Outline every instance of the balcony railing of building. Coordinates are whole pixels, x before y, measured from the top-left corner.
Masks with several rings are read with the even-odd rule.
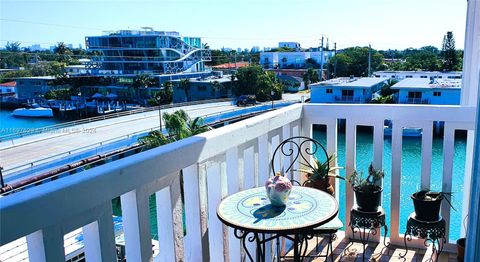
[[[351,173],[355,169],[356,157],[356,127],[360,126],[373,126],[373,164],[378,168],[383,168],[384,158],[384,120],[391,120],[393,125],[392,140],[391,192],[382,192],[391,195],[390,212],[390,242],[401,245],[403,240],[399,226],[402,159],[402,127],[419,127],[423,129],[422,142],[421,188],[430,188],[432,156],[433,121],[444,121],[442,191],[452,192],[452,177],[455,130],[473,130],[475,108],[455,106],[296,104],[202,134],[156,148],[70,176],[3,197],[0,202],[0,244],[3,245],[26,235],[30,261],[61,261],[65,257],[63,240],[64,234],[81,227],[84,234],[86,261],[113,261],[116,255],[112,219],[112,199],[120,197],[123,216],[127,261],[150,261],[152,254],[149,208],[149,196],[154,194],[156,198],[156,214],[160,251],[157,259],[161,261],[183,260],[188,261],[239,261],[241,254],[240,242],[235,237],[232,230],[223,226],[216,216],[216,209],[222,198],[237,191],[262,185],[271,173],[269,163],[273,150],[282,140],[295,135],[312,136],[313,124],[326,125],[327,149],[330,154],[337,151],[337,119],[345,119],[346,173]],[[349,222],[349,212],[354,203],[353,191],[347,184],[345,202],[346,226]],[[450,206],[443,202],[442,215],[448,222],[450,216]],[[277,163],[278,167],[289,163],[292,159],[286,157]],[[413,239],[412,245],[423,246],[423,241]],[[298,180],[298,173],[288,174]],[[185,213],[185,221],[181,220],[183,209]],[[446,249],[451,250],[453,244],[447,244]]]
[[[429,100],[428,99],[416,98],[406,98],[404,101],[404,103],[409,104],[429,104]]]
[[[363,98],[364,97],[359,97],[355,98],[354,96],[335,96],[335,102],[344,103],[361,103],[368,102],[367,99]]]

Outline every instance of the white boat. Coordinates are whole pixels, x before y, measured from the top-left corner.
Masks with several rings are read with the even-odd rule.
[[[38,104],[34,104],[29,107],[15,109],[12,113],[13,116],[24,117],[34,117],[38,118],[43,117],[53,117],[53,112],[51,108],[47,108],[39,106]]]

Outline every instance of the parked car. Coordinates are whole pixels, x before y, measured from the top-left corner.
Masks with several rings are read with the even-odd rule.
[[[238,97],[236,101],[236,105],[239,106],[255,105],[256,103],[256,97],[253,95],[242,95]]]

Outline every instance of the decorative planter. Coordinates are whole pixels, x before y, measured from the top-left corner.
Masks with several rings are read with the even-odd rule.
[[[464,254],[465,250],[466,238],[461,238],[459,239],[458,239],[456,243],[457,243],[457,259],[459,262],[463,262],[464,260]]]
[[[423,197],[426,194],[420,195],[418,194],[421,192],[417,192],[413,194],[412,193],[411,197],[413,201],[415,213],[416,213],[416,217],[418,220],[427,221],[436,221],[440,219],[439,215],[441,203],[443,199],[443,196],[439,196],[438,199],[434,200],[424,200]],[[441,194],[437,193],[435,193],[439,195]]]
[[[355,193],[356,203],[360,211],[369,212],[377,212],[378,208],[381,204],[381,196],[383,189],[379,186],[375,186],[368,190],[363,190],[362,187],[353,187],[354,193]]]
[[[265,184],[266,192],[269,199],[272,205],[277,206],[285,206],[288,201],[288,198],[291,192],[292,186],[291,181],[287,178],[277,173],[275,176],[268,179]]]
[[[307,182],[305,182],[304,186],[315,188],[319,190],[323,191],[333,196],[335,191],[334,192],[334,187],[329,183],[329,179],[327,177],[327,179],[311,181]]]

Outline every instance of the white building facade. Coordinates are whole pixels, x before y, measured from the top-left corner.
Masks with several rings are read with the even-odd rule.
[[[373,73],[373,76],[378,77],[390,78],[397,79],[401,80],[407,78],[425,78],[430,79],[434,78],[441,79],[462,79],[462,72],[456,71],[449,72],[431,71],[377,71]]]
[[[330,58],[334,56],[334,51],[319,51],[315,52],[260,52],[260,64],[266,69],[283,69],[304,68],[306,64],[307,59],[311,59],[320,65],[328,62]],[[323,54],[323,61],[322,58],[322,52]]]
[[[461,79],[437,79],[433,80],[422,78],[413,78],[411,79],[405,79],[396,84],[391,87],[392,90],[399,90],[395,95],[395,102],[402,104],[433,104],[456,105],[460,105],[461,83]]]
[[[388,79],[389,78],[337,78],[325,81],[324,81],[310,85],[311,91],[311,103],[365,103],[371,101],[373,93],[374,93],[382,88]]]

